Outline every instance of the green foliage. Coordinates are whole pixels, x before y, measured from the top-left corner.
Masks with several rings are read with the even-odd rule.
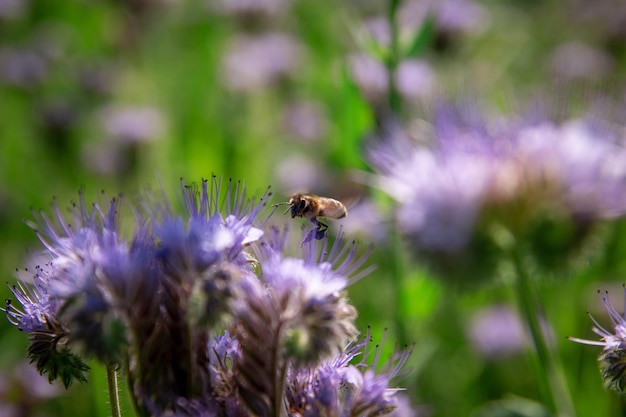
[[[69,388],[75,380],[81,383],[86,383],[87,379],[86,374],[90,368],[87,364],[82,361],[80,357],[73,353],[66,347],[58,346],[56,342],[51,340],[47,343],[40,341],[36,341],[31,339],[31,344],[28,350],[28,356],[31,363],[34,363],[37,369],[42,375],[46,375],[50,383],[60,379],[65,388]]]

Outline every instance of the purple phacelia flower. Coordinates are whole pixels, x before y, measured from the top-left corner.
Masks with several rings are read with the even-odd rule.
[[[460,109],[441,107],[435,111],[431,127],[420,135],[420,142],[414,140],[399,126],[392,126],[369,149],[370,160],[376,171],[375,184],[397,201],[395,217],[398,228],[408,236],[415,249],[442,267],[453,265],[466,275],[469,269],[481,269],[476,275],[489,275],[486,271],[495,267],[498,251],[506,250],[507,242],[527,242],[538,262],[545,267],[553,267],[556,259],[562,266],[583,250],[595,221],[620,217],[626,212],[626,200],[621,191],[626,183],[626,151],[620,142],[625,139],[614,132],[599,129],[587,119],[578,119],[560,123],[542,120],[505,119],[500,116],[487,119],[474,108]]]
[[[358,335],[353,323],[357,311],[347,300],[345,289],[352,280],[360,276],[359,269],[364,260],[355,256],[354,245],[343,245],[338,239],[330,248],[326,248],[326,239],[319,253],[313,244],[305,245],[303,257],[286,256],[286,234],[274,231],[272,238],[258,252],[258,258],[261,265],[261,279],[250,275],[242,279],[243,298],[237,303],[234,334],[241,346],[242,354],[235,364],[241,374],[237,382],[239,391],[248,408],[256,414],[269,415],[283,405],[275,401],[284,383],[285,372],[291,367],[303,368],[320,363],[324,359],[340,353],[344,345]]]
[[[31,285],[19,283],[11,288],[11,292],[21,305],[21,309],[15,306],[11,299],[7,299],[4,310],[9,322],[15,325],[19,330],[29,334],[29,340],[28,357],[31,363],[34,363],[41,374],[46,374],[50,382],[60,378],[67,389],[75,380],[86,382],[86,372],[90,369],[77,355],[73,354],[67,346],[68,342],[69,330],[57,317],[61,303],[50,297],[47,286],[50,277],[44,268],[37,266],[31,281]]]
[[[38,215],[34,226],[47,251],[43,256],[48,263],[38,267],[30,282],[13,287],[13,294],[21,305],[21,309],[9,302],[5,310],[9,321],[30,334],[29,358],[51,379],[61,377],[67,386],[75,377],[82,381],[87,368],[75,353],[93,356],[107,364],[123,365],[125,355],[135,356],[128,368],[140,408],[165,409],[178,397],[193,398],[194,385],[209,379],[209,367],[197,368],[196,364],[208,364],[208,328],[223,319],[237,290],[236,281],[241,274],[250,273],[249,256],[244,254],[246,247],[262,236],[262,231],[254,226],[264,202],[252,203],[246,200],[244,188],[230,183],[227,190],[221,190],[215,178],[210,186],[204,180],[201,188],[182,186],[182,200],[187,214],[182,216],[174,214],[167,201],[157,203],[152,196],[131,206],[136,223],[122,233],[119,226],[122,208],[118,197],[106,205],[87,206],[81,193],[68,222],[55,202],[53,219],[44,214]]]
[[[218,203],[211,194],[220,191],[215,183],[213,189],[209,191],[207,182],[203,182],[201,191],[195,187],[183,187],[184,204],[188,215],[187,220],[166,211],[162,214],[156,213],[152,215],[154,232],[159,241],[159,254],[168,273],[176,277],[189,276],[190,271],[201,272],[220,262],[229,262],[245,268],[249,260],[241,250],[244,246],[257,240],[263,235],[262,231],[252,225],[262,205],[252,206],[242,199],[246,190],[239,190],[239,183],[231,193],[232,186],[228,187],[226,199],[228,203],[226,209],[227,214],[224,218],[218,209]]]
[[[396,393],[401,389],[389,388],[391,379],[398,375],[411,353],[411,349],[395,352],[384,367],[379,371],[375,371],[379,363],[381,346],[377,345],[372,359],[369,349],[370,339],[368,336],[356,342],[352,342],[343,352],[325,360],[316,367],[290,370],[287,380],[287,398],[288,406],[292,412],[311,417],[331,415],[336,416],[376,416],[392,414],[400,404],[396,400]],[[361,360],[355,364],[355,358],[361,355]]]
[[[599,290],[599,295],[613,326],[613,331],[604,327],[589,314],[589,316],[594,324],[592,331],[598,335],[602,339],[598,341],[569,337],[569,340],[587,345],[602,346],[603,350],[599,356],[598,360],[604,383],[606,387],[621,393],[626,392],[626,313],[620,314],[613,306],[608,296],[608,292],[601,293]],[[626,309],[626,287],[624,290],[624,306]]]
[[[267,237],[261,229],[266,219],[260,218],[269,192],[259,201],[246,200],[244,188],[231,182],[225,191],[215,179],[203,182],[200,187],[182,185],[183,216],[176,214],[169,201],[151,193],[132,202],[115,198],[105,205],[86,206],[82,193],[67,222],[55,203],[55,219],[41,214],[35,227],[47,251],[34,274],[11,289],[19,304],[8,301],[4,310],[9,321],[30,335],[29,358],[50,381],[60,378],[67,387],[73,380],[85,381],[88,368],[82,357],[93,357],[109,366],[124,368],[138,414],[160,416],[276,416],[298,411],[302,416],[383,415],[395,409],[394,392],[387,386],[407,357],[403,354],[392,360],[397,366],[381,375],[374,373],[376,357],[369,369],[364,360],[358,364],[348,364],[368,344],[363,341],[344,347],[358,335],[354,324],[356,310],[347,300],[346,287],[370,271],[362,266],[366,257],[357,255],[354,243],[344,244],[341,239],[309,242],[298,255],[290,253],[290,233],[272,230]],[[130,224],[121,210],[131,208]]]

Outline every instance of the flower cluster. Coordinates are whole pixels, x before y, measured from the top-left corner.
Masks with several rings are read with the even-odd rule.
[[[464,109],[442,106],[435,111],[433,123],[420,131],[418,139],[414,139],[400,127],[391,129],[369,148],[370,161],[377,172],[377,185],[399,203],[395,217],[400,228],[419,252],[444,258],[449,265],[449,257],[455,257],[462,270],[468,270],[461,257],[478,247],[480,252],[464,259],[491,259],[501,243],[493,233],[504,230],[517,241],[524,241],[535,247],[535,253],[547,262],[557,258],[562,265],[564,256],[578,249],[593,221],[621,216],[626,210],[626,200],[620,191],[626,183],[626,151],[620,142],[625,138],[586,119],[573,119],[560,124],[549,120],[530,120],[493,118],[490,122],[473,107]]]
[[[76,380],[84,382],[88,368],[83,359],[94,358],[105,364],[125,370],[139,415],[279,416],[295,410],[305,416],[384,415],[396,409],[395,391],[387,386],[408,356],[405,351],[392,361],[396,366],[383,376],[349,362],[370,342],[355,342],[358,333],[354,324],[356,311],[347,298],[346,287],[369,271],[362,268],[365,258],[357,256],[353,245],[344,245],[339,238],[331,244],[325,240],[304,246],[302,256],[289,255],[289,232],[262,231],[268,218],[261,215],[271,194],[267,190],[258,203],[246,199],[243,186],[230,182],[225,191],[215,178],[198,186],[181,186],[185,215],[177,215],[166,199],[151,195],[132,204],[117,197],[102,205],[87,206],[81,193],[68,223],[55,203],[55,217],[39,214],[34,227],[46,248],[45,260],[26,281],[11,288],[21,307],[8,301],[5,310],[8,320],[30,336],[29,358],[50,381],[60,378],[66,387]],[[130,224],[121,213],[128,206],[134,216]]]
[[[606,387],[621,393],[626,392],[626,313],[620,314],[612,305],[607,292],[602,293],[599,291],[600,297],[614,328],[614,333],[613,333],[598,323],[593,316],[589,315],[595,326],[591,329],[602,339],[600,341],[596,341],[570,337],[569,340],[580,343],[598,346],[602,346],[603,350],[598,359],[603,379]],[[626,297],[626,287],[624,291]],[[626,309],[626,301],[624,306]]]

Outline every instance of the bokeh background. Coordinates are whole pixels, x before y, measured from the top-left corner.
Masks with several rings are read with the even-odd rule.
[[[212,175],[243,180],[252,195],[272,185],[277,203],[293,192],[305,190],[342,199],[350,206],[350,215],[340,223],[347,235],[373,251],[370,260],[378,269],[350,288],[350,298],[359,311],[358,327],[380,339],[386,329],[387,345],[416,343],[407,371],[398,379],[421,416],[543,416],[531,349],[517,314],[510,284],[501,281],[469,290],[442,283],[406,253],[401,298],[392,290],[398,245],[389,232],[388,200],[368,184],[369,171],[363,146],[377,126],[379,110],[387,95],[387,76],[381,57],[391,38],[387,0],[0,0],[0,275],[11,284],[37,245],[37,238],[25,222],[31,210],[50,209],[53,196],[64,209],[83,187],[87,200],[95,200],[103,188],[110,195],[150,188],[175,193],[180,177],[191,183]],[[590,103],[613,118],[624,120],[626,53],[626,3],[620,0],[441,0],[437,1],[403,0],[397,12],[399,39],[410,39],[425,24],[430,25],[411,57],[398,65],[398,89],[404,102],[399,119],[418,128],[435,99],[479,100],[504,112],[524,108],[539,96],[551,111],[564,113]],[[626,273],[623,223],[611,223],[609,252],[579,271],[539,282],[549,327],[579,416],[619,416],[626,412],[622,397],[604,390],[595,360],[599,349],[568,342],[566,336],[593,337],[586,311],[607,320],[595,291],[608,289],[618,306]],[[94,362],[89,383],[65,389],[34,379],[25,363],[27,339],[5,321],[0,319],[0,414],[10,416],[60,415],[109,416],[104,370]],[[399,310],[404,326],[401,334],[393,327]],[[0,296],[9,297],[9,290],[1,287]],[[126,402],[125,415],[133,414]],[[281,210],[273,216],[281,222]]]

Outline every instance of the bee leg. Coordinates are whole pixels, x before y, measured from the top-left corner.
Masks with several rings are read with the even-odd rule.
[[[311,220],[317,225],[317,229],[315,233],[315,240],[319,240],[323,239],[328,228],[328,225],[325,224],[321,222],[316,219]]]
[[[314,237],[318,238],[317,237],[316,229],[314,228],[308,232],[301,243],[300,247],[301,247],[306,243],[310,242],[313,238]]]

